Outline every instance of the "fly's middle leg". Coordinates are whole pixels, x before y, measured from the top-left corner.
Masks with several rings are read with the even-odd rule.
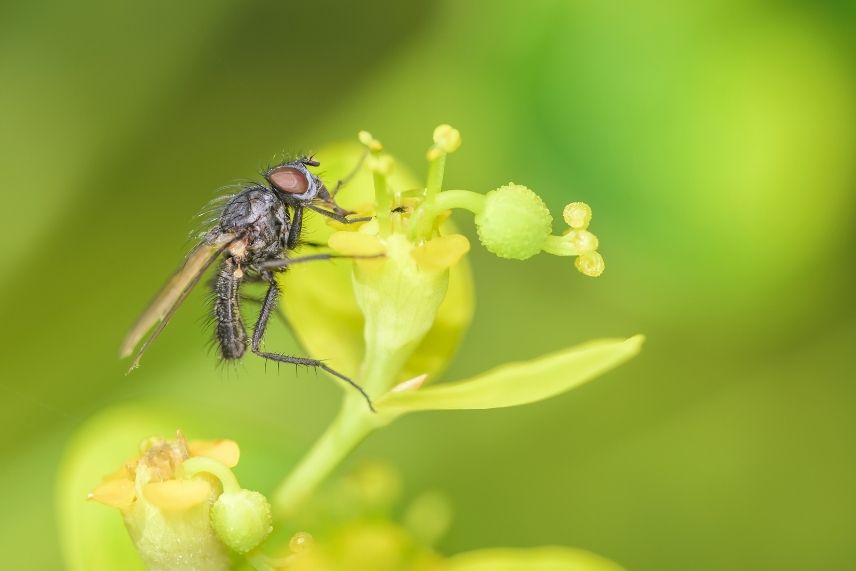
[[[319,368],[333,375],[347,383],[357,390],[363,396],[371,410],[375,410],[369,396],[362,387],[346,376],[333,369],[320,360],[310,358],[290,356],[262,350],[261,345],[271,314],[275,309],[277,300],[280,292],[275,279],[271,276],[269,288],[263,300],[261,310],[253,332],[251,346],[252,352],[266,359],[285,363]]]

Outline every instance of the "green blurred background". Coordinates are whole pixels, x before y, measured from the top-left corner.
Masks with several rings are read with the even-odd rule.
[[[204,291],[195,293],[134,375],[126,378],[116,349],[129,324],[185,253],[191,216],[223,184],[252,175],[282,149],[313,149],[368,128],[413,169],[421,169],[433,126],[445,121],[461,129],[465,145],[448,162],[447,187],[486,191],[512,180],[536,189],[555,212],[572,199],[590,202],[608,269],[599,280],[583,278],[566,260],[543,255],[525,264],[500,260],[474,247],[478,305],[474,324],[447,379],[594,338],[645,333],[649,339],[641,357],[580,390],[540,404],[500,411],[415,415],[373,436],[350,460],[384,457],[401,471],[406,497],[426,489],[444,490],[455,504],[455,524],[440,546],[446,554],[486,546],[574,545],[595,551],[633,569],[856,569],[856,389],[854,385],[856,200],[856,11],[852,2],[699,0],[470,2],[152,2],[132,4],[93,0],[76,4],[45,0],[4,5],[0,19],[0,164],[3,186],[5,260],[0,269],[2,445],[0,547],[8,569],[61,569],[54,504],[56,473],[70,436],[90,417],[113,406],[146,404],[212,436],[230,436],[257,451],[243,462],[242,482],[268,491],[331,419],[340,396],[334,384],[308,373],[275,372],[249,359],[234,372],[219,368],[206,346]],[[268,345],[295,349],[289,333],[279,330]]]

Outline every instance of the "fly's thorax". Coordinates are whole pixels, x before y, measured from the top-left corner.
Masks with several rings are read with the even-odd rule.
[[[254,186],[239,193],[228,202],[220,217],[220,230],[241,236],[240,252],[230,252],[234,257],[252,262],[280,256],[289,230],[289,220],[285,205],[275,192],[262,186]]]

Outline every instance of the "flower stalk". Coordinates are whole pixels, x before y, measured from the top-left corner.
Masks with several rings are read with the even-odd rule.
[[[232,558],[229,552],[247,553],[260,544],[272,531],[271,509],[267,499],[258,492],[242,489],[231,468],[237,464],[239,456],[237,444],[229,440],[187,442],[180,431],[174,441],[153,437],[142,443],[140,456],[133,459],[115,473],[105,477],[103,482],[89,494],[90,499],[119,509],[138,552],[148,568],[152,571],[209,569],[215,571],[230,568]]]
[[[273,504],[275,513],[278,518],[287,519],[297,513],[303,502],[314,490],[341,462],[356,446],[378,426],[380,418],[368,411],[362,398],[355,395],[347,394],[344,399],[342,406],[336,417],[302,460],[275,492],[273,496]]]

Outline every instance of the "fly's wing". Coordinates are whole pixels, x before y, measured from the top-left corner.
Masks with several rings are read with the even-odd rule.
[[[129,357],[145,335],[153,326],[158,325],[140,347],[128,372],[137,367],[142,356],[148,347],[165,327],[170,318],[218,255],[238,237],[234,233],[217,233],[209,236],[192,250],[181,267],[163,287],[131,329],[123,341],[120,351],[121,358]]]

